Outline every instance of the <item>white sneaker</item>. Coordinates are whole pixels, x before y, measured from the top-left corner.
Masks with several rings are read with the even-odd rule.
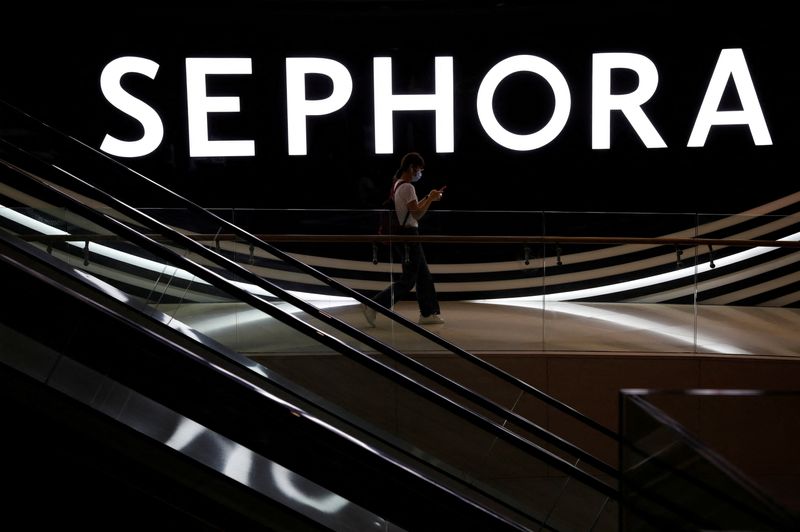
[[[362,303],[362,311],[364,316],[370,327],[375,327],[375,323],[377,312],[372,308]]]
[[[428,316],[424,316],[420,315],[418,322],[420,324],[443,324],[444,322],[443,318],[438,314],[432,314]]]

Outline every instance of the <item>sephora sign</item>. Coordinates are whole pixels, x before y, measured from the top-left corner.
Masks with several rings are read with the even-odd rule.
[[[571,114],[571,87],[557,66],[536,55],[516,55],[502,60],[489,69],[478,86],[475,110],[484,134],[499,145],[514,151],[532,151],[547,145],[559,136]],[[667,148],[666,142],[641,107],[656,93],[659,81],[658,68],[647,56],[634,53],[596,53],[592,55],[591,98],[591,147],[595,150],[611,149],[610,126],[612,111],[621,112],[647,149]],[[685,146],[703,147],[712,127],[748,126],[754,145],[771,145],[772,141],[742,48],[721,49],[716,65],[709,65],[711,77]],[[374,149],[376,154],[394,153],[393,124],[395,113],[406,111],[429,111],[434,113],[436,148],[437,153],[454,152],[454,81],[452,56],[435,57],[435,90],[428,94],[398,94],[393,92],[392,58],[373,57]],[[288,156],[307,156],[307,122],[315,117],[341,112],[352,96],[353,77],[345,65],[332,59],[315,57],[292,57],[285,60],[286,97]],[[255,157],[255,139],[212,140],[209,130],[209,113],[240,113],[239,96],[209,96],[207,90],[208,76],[245,76],[253,74],[251,58],[231,58],[187,58],[185,62],[189,156],[194,157]],[[126,56],[113,60],[103,69],[100,80],[102,93],[109,103],[141,124],[144,133],[139,139],[125,140],[106,134],[100,149],[112,155],[122,157],[143,157],[156,150],[164,138],[164,125],[158,111],[122,88],[122,78],[129,74],[140,74],[155,80],[160,64],[146,58]],[[512,133],[498,120],[493,107],[495,92],[512,74],[529,73],[541,77],[551,89],[555,104],[552,113],[544,126],[527,134]],[[614,71],[631,70],[638,78],[638,86],[627,94],[612,94],[611,87]],[[306,94],[307,78],[312,75],[321,75],[331,79],[331,93],[322,99],[309,99]],[[720,102],[730,80],[741,103],[741,110],[720,110]]]

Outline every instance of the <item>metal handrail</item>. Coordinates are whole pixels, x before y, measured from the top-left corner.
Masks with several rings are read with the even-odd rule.
[[[395,382],[430,400],[454,414],[471,422],[523,451],[529,452],[549,465],[614,499],[618,498],[618,492],[612,487],[561,458],[504,427],[422,384],[290,314],[285,313],[259,297],[231,283],[215,272],[188,259],[117,220],[90,207],[37,176],[1,158],[1,163],[62,199],[83,216],[99,225],[110,224],[128,240],[136,242],[157,256],[168,256],[171,262],[208,281],[217,288],[317,340],[334,350],[351,358]],[[401,358],[426,376],[462,393],[482,406],[513,419],[550,440],[557,445],[562,445],[584,459],[616,476],[616,470],[564,440],[540,428],[524,418],[495,404],[358,330],[340,322],[328,314],[193,240],[77,178],[69,176],[93,190],[130,217],[157,227],[162,231],[162,236],[174,242],[183,242],[202,257],[222,259],[240,275],[253,281],[263,288],[280,296],[321,321],[337,326],[342,325],[350,330],[351,335],[371,345],[384,354]],[[68,236],[67,240],[78,240],[74,235],[58,235]]]
[[[800,241],[789,240],[741,239],[685,237],[631,237],[609,236],[600,237],[582,236],[504,235],[404,235],[388,236],[384,235],[312,234],[268,234],[262,233],[251,235],[265,242],[304,243],[380,243],[389,241],[393,242],[515,244],[519,243],[566,244],[627,244],[660,246],[665,245],[679,246],[766,247],[800,249]],[[40,235],[36,234],[20,235],[20,238],[44,243],[87,239],[98,240],[114,240],[120,238],[115,235],[104,235],[75,233],[68,235]],[[232,241],[247,242],[242,236],[232,233],[182,233],[187,237],[196,241]],[[158,234],[146,234],[150,237],[157,240],[166,238]]]

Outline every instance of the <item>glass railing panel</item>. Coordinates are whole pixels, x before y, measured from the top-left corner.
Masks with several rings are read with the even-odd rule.
[[[777,214],[729,215],[700,215],[699,220],[699,238],[707,239],[707,243],[697,247],[697,269],[698,273],[697,294],[697,350],[701,353],[721,353],[731,355],[760,356],[800,356],[800,346],[796,345],[794,332],[800,328],[800,315],[796,308],[800,302],[800,275],[797,270],[800,259],[800,213],[790,212]],[[775,242],[776,246],[758,245],[759,242]]]
[[[698,245],[686,240],[708,238],[697,233],[701,230],[710,237],[755,235],[750,227],[765,226],[757,232],[767,237],[784,238],[786,231],[766,233],[765,230],[796,227],[796,216],[761,217],[763,225],[752,217],[745,223],[731,221],[737,217],[705,216],[698,227],[696,215],[637,213],[545,213],[550,221],[544,243],[429,242],[424,244],[441,302],[451,314],[461,307],[468,310],[467,316],[482,315],[484,311],[508,317],[508,345],[527,351],[576,351],[600,343],[597,349],[629,352],[719,352],[726,344],[722,338],[733,330],[716,314],[733,310],[721,308],[720,301],[731,280],[741,285],[740,264],[732,268],[727,254],[734,247]],[[357,211],[349,216],[343,211],[289,211],[289,221],[272,222],[281,218],[277,211],[231,211],[224,217],[245,223],[257,235],[271,234],[267,225],[291,231],[320,230],[328,231],[317,235],[321,240],[333,234],[363,238],[354,242],[274,242],[300,259],[307,260],[334,279],[365,295],[388,285],[390,269],[400,268],[378,252],[378,265],[373,264],[372,243],[366,240],[373,225],[369,212]],[[785,264],[782,269],[761,272],[762,281],[746,290],[735,290],[748,308],[753,300],[759,306],[793,306],[794,281]],[[425,351],[432,347],[426,340],[420,344],[397,332],[404,329],[389,319],[377,318],[386,324],[388,331],[368,331],[356,299],[341,318],[401,350]],[[476,226],[458,220],[474,216],[484,219],[494,234],[505,228],[504,217],[514,218],[518,213],[458,213],[452,211],[430,213],[431,227],[439,227],[448,234],[431,236],[458,236],[458,230]],[[430,328],[446,339],[467,338],[470,350],[487,352],[497,348],[496,334],[482,334],[481,323],[473,321],[468,328],[455,331],[459,323],[452,319],[446,327]],[[417,317],[416,303],[412,300],[397,303],[398,312],[413,322]],[[305,279],[312,290],[327,290],[324,283],[301,272],[282,273],[295,279]],[[707,321],[694,305],[696,272],[704,278],[697,300],[706,309]],[[625,239],[656,238],[668,242],[660,245],[625,243]],[[590,323],[585,329],[564,327],[568,317]],[[507,221],[519,234],[538,224]],[[608,243],[574,242],[569,239],[582,237],[608,239]],[[236,253],[252,262],[250,246],[238,246]],[[782,354],[790,342],[778,341],[771,352]],[[614,325],[624,328],[619,334],[604,334],[609,331],[603,325]],[[738,245],[738,255],[757,246]],[[322,305],[335,305],[338,301],[332,294]],[[526,327],[512,327],[518,318],[526,320]],[[602,346],[602,338],[613,342],[613,346]],[[781,264],[794,261],[793,257],[783,257]],[[784,271],[780,279],[765,279]],[[719,275],[723,268],[735,276]],[[313,240],[315,234],[297,233]],[[775,310],[774,313],[789,315],[787,310]],[[782,248],[783,253],[792,254],[792,248]],[[592,234],[579,233],[593,227]],[[600,325],[598,335],[590,335]],[[575,337],[576,331],[588,337]],[[710,256],[716,268],[710,268]],[[557,242],[562,235],[566,243]]]
[[[313,226],[338,227],[340,232],[332,235],[299,235],[296,240],[286,233],[273,237],[272,228],[259,225],[269,216],[253,216],[250,222],[246,211],[236,222],[249,224],[244,228],[254,238],[250,240],[234,235],[219,219],[234,218],[228,210],[208,216],[179,209],[144,209],[145,213],[191,237],[211,254],[193,255],[193,259],[230,277],[248,290],[267,294],[280,302],[280,306],[313,326],[338,337],[342,341],[356,348],[376,352],[385,344],[403,352],[417,351],[426,352],[437,347],[431,341],[409,331],[403,324],[400,334],[385,334],[389,327],[373,328],[366,322],[360,301],[354,297],[354,291],[365,291],[370,281],[364,278],[366,271],[375,266],[369,261],[371,241],[349,242],[335,237],[350,236],[347,232],[362,227],[363,223],[353,220],[346,226],[343,221],[349,213],[340,212],[308,213],[306,218],[329,219],[327,224],[317,223]],[[390,324],[390,319],[382,317],[382,321]],[[388,284],[388,278],[379,285]]]
[[[145,209],[145,212],[174,226],[192,226],[186,233],[218,235],[219,241],[203,240],[203,244],[286,291],[359,331],[405,354],[447,356],[447,346],[419,334],[420,330],[401,321],[395,322],[384,316],[379,317],[377,327],[368,327],[361,310],[361,305],[347,289],[370,296],[389,284],[388,272],[381,282],[374,275],[370,249],[372,242],[365,240],[363,214],[354,213],[349,224],[343,223],[348,213],[323,211],[304,212],[305,224],[317,228],[336,228],[336,234],[302,234],[307,240],[288,241],[270,238],[272,213],[259,211],[213,211],[221,218],[231,217],[242,228],[326,275],[341,286],[327,284],[277,256],[245,242],[224,239],[216,225],[203,226],[196,214],[173,210]],[[447,342],[473,330],[475,339],[480,339],[480,311],[477,316],[478,321],[470,323],[468,311],[453,320],[453,326],[435,326],[424,328]],[[433,273],[438,285],[445,287],[439,293],[443,306],[461,306],[463,302],[449,299],[447,276],[470,276],[472,273],[449,273],[444,271]],[[412,300],[397,301],[394,309],[414,324],[417,320],[416,301]],[[467,256],[471,253],[476,257],[480,256],[479,248],[473,244],[457,244],[466,250],[454,255]],[[338,236],[363,237],[355,242],[325,239]],[[425,247],[441,255],[441,244],[423,243]],[[339,337],[352,345],[364,346],[362,339],[351,340],[345,335]],[[504,385],[499,381],[485,387],[487,391],[493,392]],[[507,258],[519,252],[520,245],[514,243],[513,250],[507,250]],[[470,364],[455,369],[458,374],[470,371]],[[458,265],[438,264],[433,268],[454,269]],[[488,341],[483,347],[487,351],[497,347]],[[328,325],[315,324],[331,332],[336,329]],[[376,351],[375,346],[367,346],[368,350]],[[494,249],[497,256],[504,252]],[[450,361],[441,365],[449,368]],[[282,239],[290,235],[278,234]],[[531,345],[530,340],[520,345]],[[520,334],[525,334],[526,329],[522,328]],[[493,243],[487,247],[502,245]],[[451,357],[455,365],[459,362]],[[469,312],[474,306],[468,305]]]
[[[655,521],[676,528],[775,530],[790,530],[798,527],[796,489],[782,490],[796,484],[798,470],[794,450],[787,447],[787,432],[797,436],[797,424],[777,421],[798,407],[797,392],[781,393],[747,391],[691,390],[684,392],[652,392],[644,390],[625,390],[621,395],[621,436],[626,440],[621,452],[623,530],[637,529],[640,522]]]
[[[542,349],[543,331],[539,318],[542,306],[539,297],[542,293],[545,274],[543,259],[546,249],[538,238],[542,233],[542,213],[533,211],[444,211],[429,213],[426,217],[424,234],[430,234],[434,231],[443,238],[442,242],[426,244],[438,291],[451,318],[442,330],[442,335],[452,331],[452,338],[459,338],[468,343],[469,349],[477,353],[491,353],[528,352]],[[504,323],[502,334],[504,341],[497,342],[499,331],[491,329],[498,323]],[[448,244],[447,236],[454,236]]]
[[[72,267],[83,272],[94,282],[102,282],[115,288],[132,300],[152,307],[236,351],[246,351],[254,345],[267,345],[271,348],[287,351],[308,350],[319,351],[320,344],[276,320],[266,313],[236,299],[231,295],[173,262],[144,249],[138,244],[99,226],[68,209],[48,207],[43,210],[30,208],[4,209],[0,213],[3,227]],[[181,257],[193,259],[192,253],[173,244],[169,249]],[[323,351],[331,350],[322,346]]]
[[[133,298],[151,304],[167,299],[180,300],[195,280],[194,276],[165,263],[136,245],[97,225],[68,209],[43,203],[37,208],[28,207],[4,208],[0,211],[0,226],[68,265],[116,287]],[[181,277],[181,286],[172,282]]]
[[[731,389],[726,390],[690,390],[683,392],[650,392],[644,398],[682,426],[687,432],[726,461],[759,491],[794,515],[800,517],[800,458],[795,450],[800,437],[800,425],[796,413],[800,407],[800,391]]]
[[[377,225],[377,212],[304,211],[300,214],[291,210],[284,217],[295,218],[294,226],[283,221],[277,226],[295,232],[270,238],[276,226],[271,221],[278,215],[273,211],[252,211],[237,209],[233,214],[236,224],[249,232],[265,239],[285,252],[328,275],[337,283],[370,297],[391,284],[390,272],[397,278],[402,268],[403,246],[401,242],[375,238],[374,230]],[[421,242],[432,271],[439,301],[446,311],[460,314],[462,308],[470,312],[477,308],[480,314],[484,307],[476,305],[474,300],[528,289],[511,278],[534,276],[532,272],[542,269],[537,263],[536,251],[520,242],[506,243],[500,240],[486,244],[472,241],[457,241],[458,237],[479,238],[493,234],[491,228],[503,224],[502,218],[515,219],[519,234],[529,234],[525,227],[513,213],[470,213],[439,212],[426,214],[422,238],[435,239]],[[367,332],[381,335],[381,339],[402,349],[402,341],[411,338],[397,333],[407,326],[379,315],[379,330]],[[446,338],[451,328],[461,326],[460,333],[473,331],[472,340],[481,342],[480,322],[471,323],[467,320],[453,320],[452,327],[430,327],[429,330]],[[419,316],[414,291],[395,303],[395,311],[415,324]],[[483,234],[467,233],[471,225],[457,221],[468,216],[484,219]],[[319,298],[332,290],[321,282],[308,283],[309,291],[316,290],[314,297]],[[524,346],[535,345],[539,338],[525,328],[526,339],[519,343]],[[410,343],[415,351],[426,351],[435,346]],[[352,324],[364,329],[366,322],[362,314]],[[535,215],[528,225],[537,229],[539,215]],[[305,241],[291,241],[291,234],[307,237]],[[252,253],[246,245],[240,256],[250,258]],[[308,279],[292,268],[291,273],[296,279]],[[336,240],[336,236],[353,237],[353,242]],[[487,341],[484,345],[486,351],[495,347]],[[297,233],[304,230],[320,231],[316,233]],[[373,245],[377,241],[378,252],[373,254]],[[533,282],[540,283],[538,276]]]
[[[695,335],[694,304],[694,272],[692,259],[673,242],[695,236],[696,217],[690,214],[616,213],[583,213],[549,212],[545,216],[546,236],[549,242],[545,263],[544,328],[544,348],[549,351],[613,352],[693,352]],[[664,239],[656,244],[648,239]]]

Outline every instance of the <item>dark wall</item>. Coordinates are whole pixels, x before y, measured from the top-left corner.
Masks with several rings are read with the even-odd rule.
[[[306,1],[268,2],[248,7],[231,4],[204,10],[150,9],[133,12],[22,12],[0,37],[3,76],[0,97],[98,149],[105,134],[134,139],[142,133],[139,124],[108,103],[99,90],[100,72],[110,60],[125,55],[146,57],[161,65],[155,80],[130,75],[125,88],[160,112],[166,136],[156,152],[123,162],[208,207],[332,208],[377,208],[402,154],[413,149],[426,155],[427,171],[419,192],[447,183],[449,191],[439,209],[698,212],[737,213],[796,191],[795,183],[783,175],[794,164],[797,70],[792,64],[797,48],[789,15],[764,3],[740,9],[702,11],[690,4],[637,5],[625,2],[589,7],[559,3],[524,2]],[[569,83],[573,106],[564,131],[550,144],[534,151],[516,152],[498,145],[483,131],[474,106],[482,77],[500,60],[516,54],[536,54],[557,66]],[[591,113],[592,53],[629,52],[647,55],[659,68],[659,89],[643,108],[669,147],[648,150],[619,113],[611,115],[612,142],[609,150],[591,150]],[[454,57],[455,109],[455,152],[435,154],[433,113],[395,113],[395,154],[376,155],[373,135],[372,58],[380,55],[393,58],[395,93],[433,92],[433,57],[445,55]],[[211,119],[211,130],[222,138],[255,139],[255,158],[189,158],[187,137],[185,58],[202,57],[252,57],[253,74],[209,82],[209,93],[240,96],[241,113]],[[718,56],[724,48],[743,49],[774,145],[756,147],[746,126],[713,127],[704,148],[685,147]],[[345,108],[332,115],[308,119],[308,156],[287,156],[285,85],[285,57],[320,56],[343,62],[354,78],[354,91]],[[496,95],[497,116],[505,126],[520,133],[538,130],[552,111],[553,97],[540,78],[517,74],[502,84]],[[636,86],[636,80],[619,73],[611,89],[625,92]],[[722,107],[737,109],[738,96],[729,84]],[[309,95],[324,96],[330,87],[322,80],[309,86]]]

